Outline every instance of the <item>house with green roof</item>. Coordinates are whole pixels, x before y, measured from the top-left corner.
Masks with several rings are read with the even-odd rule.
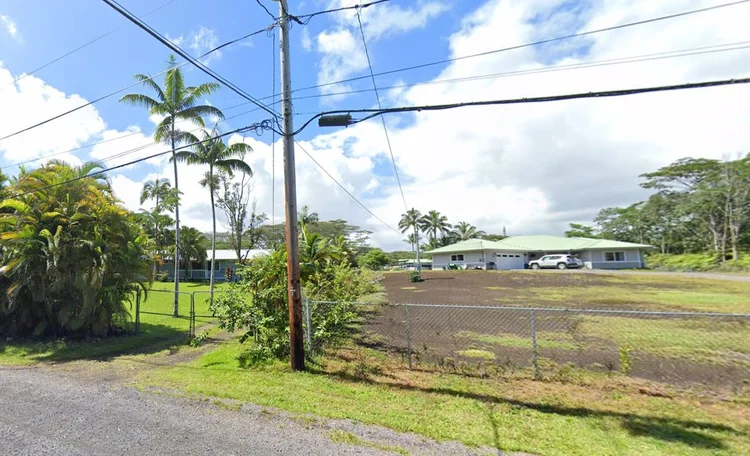
[[[571,254],[582,260],[587,269],[621,269],[645,267],[644,252],[654,246],[612,240],[575,237],[571,238],[554,236],[540,235],[536,236],[512,236],[499,241],[492,241],[481,239],[471,239],[426,252],[432,255],[432,269],[446,269],[452,265],[467,269],[488,269],[505,270],[526,268],[529,262],[547,255],[558,254]]]

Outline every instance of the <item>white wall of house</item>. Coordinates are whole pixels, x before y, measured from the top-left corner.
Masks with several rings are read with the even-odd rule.
[[[614,249],[612,250],[595,250],[589,251],[591,267],[597,269],[617,269],[640,268],[645,266],[641,249]]]
[[[433,254],[432,263],[432,268],[438,270],[453,264],[464,266],[468,268],[483,267],[484,269],[487,260],[484,251],[473,251],[469,252],[465,252],[438,254]]]

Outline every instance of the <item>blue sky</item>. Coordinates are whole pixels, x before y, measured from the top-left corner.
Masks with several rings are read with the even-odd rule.
[[[424,211],[435,209],[445,213],[451,222],[467,221],[488,232],[499,232],[506,226],[511,234],[561,234],[568,222],[589,222],[601,207],[631,203],[647,195],[638,186],[638,175],[684,156],[722,157],[750,150],[746,129],[750,108],[733,101],[748,89],[740,87],[602,101],[583,101],[546,105],[480,108],[387,117],[387,122],[408,205]],[[2,2],[0,13],[0,137],[131,83],[134,73],[159,73],[170,51],[99,0],[60,2],[32,0]],[[363,10],[362,17],[375,72],[379,72],[717,4],[712,0],[626,1],[593,2],[564,0],[395,0]],[[379,87],[535,69],[750,40],[743,18],[750,16],[750,5],[739,6],[635,28],[378,77]],[[749,51],[739,51],[587,69],[479,80],[381,91],[384,106],[411,105],[542,95],[699,81],[750,74]],[[104,140],[116,140],[61,157],[68,160],[106,159],[124,150],[148,144],[155,124],[143,110],[118,103],[119,95],[0,144],[0,164],[4,166]],[[314,123],[297,138],[335,178],[392,228],[404,209],[380,122],[376,119],[345,129],[319,129]],[[193,55],[269,25],[270,19],[254,0],[207,2],[195,0],[121,0],[123,5]],[[369,74],[353,11],[315,17],[308,26],[294,25],[291,31],[293,86],[297,88]],[[371,216],[331,181],[298,149],[298,198],[326,218],[344,218],[373,231],[373,243],[388,248],[404,248],[400,236]],[[272,94],[272,56],[278,55],[272,38],[264,33],[224,49],[207,62],[212,69],[258,98]],[[272,156],[270,133],[260,137],[249,134],[244,140],[255,149],[246,159],[255,169],[254,195],[262,212],[282,214],[281,153]],[[294,105],[296,113],[375,106],[373,92],[329,97],[332,92],[372,88],[370,79],[298,92]],[[116,193],[127,207],[138,210],[137,193],[144,180],[172,175],[165,160],[154,160],[112,173]],[[180,167],[187,223],[205,230],[210,226],[207,196],[198,185],[203,169]],[[354,0],[289,1],[292,14],[304,14],[332,7],[354,5]],[[13,79],[113,29],[119,30],[12,86]],[[245,101],[225,87],[207,101],[222,109]],[[223,124],[225,131],[266,118],[260,110]],[[205,83],[210,77],[187,66],[184,72],[189,83]],[[164,149],[154,146],[138,153],[105,162],[110,166]],[[227,117],[252,109],[246,105],[226,111]],[[305,113],[294,118],[298,126],[310,116]],[[166,3],[164,7],[144,17],[145,13]],[[275,13],[276,2],[264,2]]]
[[[3,46],[2,63],[15,74],[30,71],[102,34],[118,28],[116,32],[35,74],[49,84],[67,93],[76,93],[89,100],[130,84],[134,73],[154,74],[162,70],[169,50],[100,1],[54,2],[36,0],[27,2],[11,2],[2,7],[2,13],[12,18],[21,32],[23,43],[18,46]],[[206,2],[195,0],[176,0],[142,19],[159,32],[172,38],[183,37],[189,41],[202,27],[212,31],[217,45],[270,25],[270,18],[255,2],[242,0],[220,1],[208,8]],[[221,58],[210,60],[210,67],[257,98],[272,95],[272,81],[272,39],[264,33],[224,49]],[[446,57],[448,44],[444,37],[460,25],[448,15],[440,15],[425,28],[412,31],[397,42],[375,41],[369,45],[374,65],[379,71],[411,65],[415,62],[439,60]],[[293,85],[298,88],[315,85],[317,81],[318,58],[314,52],[305,51],[302,45],[302,26],[293,25],[292,33]],[[115,96],[95,105],[109,128],[123,129],[137,124],[145,130],[152,127],[142,111],[119,104]],[[307,112],[344,107],[369,107],[375,102],[372,93],[350,96],[345,102],[337,103],[327,99],[300,100],[295,102],[295,111]],[[380,78],[378,83],[388,87],[397,81],[414,82],[435,76],[441,68],[436,68]],[[128,0],[121,3],[140,17],[167,1]],[[227,107],[246,101],[225,87],[209,101],[216,106]],[[327,2],[291,2],[295,14],[303,14],[327,8]],[[331,18],[324,15],[313,19],[307,29],[313,37],[331,23]],[[211,79],[195,68],[185,71],[189,82],[199,83]],[[265,118],[260,111],[231,122],[233,126]],[[463,14],[466,2],[450,2],[451,14]],[[352,89],[371,88],[370,80],[352,83]],[[315,136],[315,125],[303,134],[302,138]],[[233,114],[249,110],[249,105],[227,112]],[[266,0],[267,6],[275,12],[276,3]],[[315,95],[317,91],[304,91],[299,95]],[[193,54],[197,52],[183,43],[183,47]]]

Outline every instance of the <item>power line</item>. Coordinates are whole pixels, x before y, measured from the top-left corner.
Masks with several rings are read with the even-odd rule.
[[[1,170],[24,165],[53,158],[59,156],[71,153],[76,151],[94,147],[98,145],[125,139],[143,133],[142,131],[136,131],[120,136],[95,142],[67,150],[11,164],[0,167]],[[222,123],[238,117],[239,117],[258,111],[260,108],[256,108],[225,118],[217,122]],[[155,144],[153,141],[145,146],[149,146]],[[101,161],[107,161],[112,157],[109,157]],[[190,131],[193,132],[200,130],[200,128]],[[144,146],[138,146],[136,149],[141,150],[139,149]],[[237,106],[233,106],[229,108],[236,107]],[[135,151],[132,148],[131,151]]]
[[[140,158],[129,162],[107,168],[82,176],[41,187],[30,191],[14,194],[2,199],[3,202],[12,199],[38,192],[84,179],[101,175],[111,171],[129,166],[173,152],[174,151],[171,149]],[[199,144],[237,133],[253,130],[257,131],[269,129],[270,121],[265,121],[256,123],[224,133],[180,147],[173,149],[175,151],[193,147]]]
[[[262,0],[256,0],[256,1],[260,7],[261,6],[264,11],[269,15],[274,22],[279,20],[278,19],[278,18],[272,14],[269,10],[261,1]]]
[[[75,112],[105,99],[111,97],[128,89],[142,84],[146,80],[133,83],[88,102],[62,113],[49,118],[30,126],[0,138],[1,141],[33,129]],[[267,31],[268,27],[264,28],[228,42],[221,45],[208,51],[199,57],[199,59],[207,56],[229,45]],[[171,70],[173,68],[169,68],[153,75],[148,78],[150,80]],[[179,68],[187,64],[188,62],[179,63],[175,68]]]
[[[279,114],[260,102],[252,96],[200,62],[178,46],[167,39],[143,21],[123,7],[119,3],[114,0],[102,0],[107,4],[147,33],[167,47],[185,59],[194,66],[247,100],[264,110],[275,118],[279,117]]]
[[[378,108],[382,109],[382,107],[371,61],[363,28],[361,20],[361,8],[357,10],[356,15],[368,65],[377,102]],[[395,175],[404,205],[406,211],[408,211],[408,206],[405,197],[399,174],[394,155],[385,119],[382,115],[381,118],[382,124],[388,148],[392,162]]]
[[[403,234],[389,225],[376,215],[351,193],[322,166],[300,143],[294,140],[295,143],[320,169],[324,173],[332,180],[350,197],[366,211],[385,226],[400,235]]]
[[[30,76],[55,63],[77,52],[102,39],[120,30],[125,27],[117,27],[95,38],[72,50],[31,71],[23,74],[12,81],[9,85],[15,84],[26,77]],[[165,3],[143,14],[143,18],[167,6],[177,0],[170,0]]]
[[[305,128],[314,120],[326,115],[341,114],[363,113],[370,114],[363,118],[350,123],[359,123],[377,116],[388,113],[435,111],[474,106],[503,105],[537,103],[592,98],[605,98],[625,96],[647,93],[684,90],[723,86],[743,84],[750,84],[750,78],[719,80],[674,85],[592,92],[536,97],[468,102],[434,105],[400,107],[381,109],[370,109],[336,110],[318,113],[306,122],[292,134],[297,134]]]
[[[338,8],[321,11],[314,13],[299,16],[295,16],[295,21],[303,25],[308,25],[311,19],[319,15],[338,12],[348,10],[361,10],[371,6],[390,1],[391,0],[379,0],[363,4]],[[306,18],[306,21],[301,19]]]
[[[691,10],[634,22],[577,33],[522,44],[469,55],[462,56],[391,70],[375,73],[374,76],[381,76],[448,63],[461,60],[490,55],[503,52],[541,45],[574,38],[587,36],[599,33],[632,27],[686,16],[738,5],[749,2],[750,0],[741,0],[733,2],[721,4],[703,8]],[[350,82],[370,78],[369,74],[336,81],[295,89],[295,92],[307,90]]]
[[[379,88],[379,90],[388,90],[438,84],[468,82],[507,77],[539,74],[551,72],[575,70],[660,60],[740,50],[750,49],[750,41],[743,41],[739,42],[691,48],[682,50],[638,55],[634,56],[558,65],[532,69],[520,70],[463,77],[431,80],[412,83],[398,84]],[[295,97],[296,100],[307,99],[312,99],[333,96],[372,92],[372,88],[361,89]],[[711,49],[717,47],[721,49]]]

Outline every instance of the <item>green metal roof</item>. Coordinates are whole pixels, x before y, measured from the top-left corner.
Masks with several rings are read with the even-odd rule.
[[[438,253],[450,253],[485,250],[508,251],[563,251],[616,249],[629,248],[654,248],[648,245],[602,239],[582,238],[572,238],[542,235],[536,236],[514,236],[498,241],[475,239],[464,241],[427,252],[433,254]]]

